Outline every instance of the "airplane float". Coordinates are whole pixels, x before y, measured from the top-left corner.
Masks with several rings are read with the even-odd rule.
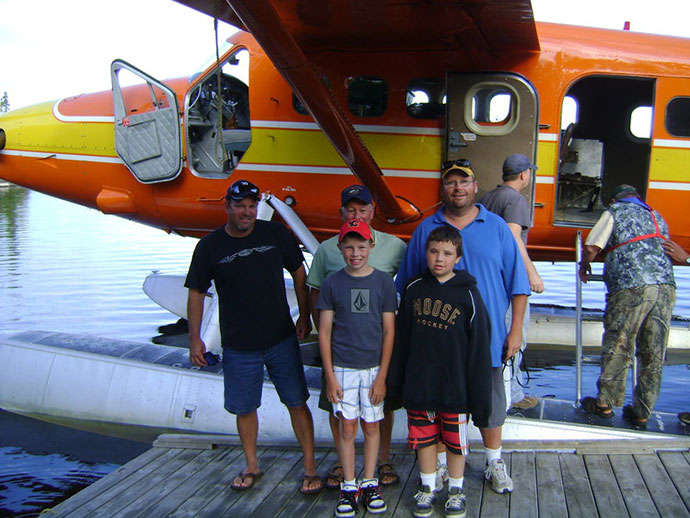
[[[226,221],[223,199],[228,184],[239,178],[248,179],[293,213],[321,240],[339,229],[339,192],[357,181],[369,186],[376,201],[376,228],[405,238],[440,205],[440,166],[445,160],[470,159],[482,193],[500,183],[503,157],[517,151],[535,159],[538,166],[528,197],[534,218],[528,248],[533,260],[574,260],[576,230],[593,226],[612,188],[621,182],[634,185],[649,204],[659,209],[668,221],[673,239],[690,249],[690,221],[686,215],[690,175],[690,39],[534,22],[530,1],[471,0],[387,2],[263,0],[179,0],[183,3],[242,29],[231,37],[212,64],[192,77],[160,81],[119,59],[111,64],[112,91],[81,95],[14,110],[0,117],[0,179],[185,236],[202,236]],[[0,339],[0,406],[8,410],[89,429],[128,427],[153,431],[178,430],[232,433],[235,423],[218,409],[222,380],[218,372],[192,371],[183,350],[29,331]],[[589,427],[556,423],[546,436],[547,425],[510,417],[504,438],[591,438]],[[293,437],[273,397],[262,411],[271,424],[261,425],[272,438]],[[322,412],[315,411],[318,439],[330,439]],[[552,412],[578,414],[570,402]],[[657,428],[679,427],[673,415]],[[401,425],[395,438],[403,440]]]

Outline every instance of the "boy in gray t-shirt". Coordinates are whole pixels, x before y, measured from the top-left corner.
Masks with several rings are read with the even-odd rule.
[[[380,513],[386,511],[386,505],[380,495],[375,474],[379,444],[379,421],[383,419],[383,401],[386,390],[385,383],[393,346],[395,314],[397,303],[395,287],[391,277],[369,265],[367,261],[373,246],[370,227],[362,220],[354,219],[345,223],[339,232],[339,245],[346,267],[324,280],[316,307],[321,310],[319,322],[319,342],[329,401],[333,404],[333,411],[339,418],[340,438],[337,448],[344,474],[339,501],[335,511],[335,517],[353,516],[357,511],[358,488],[355,478],[355,439],[358,419],[362,420],[365,443],[364,448],[364,474],[360,489],[365,504],[369,513]]]

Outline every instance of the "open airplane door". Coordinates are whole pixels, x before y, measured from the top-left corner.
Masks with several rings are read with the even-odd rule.
[[[478,197],[502,183],[502,165],[505,158],[512,153],[523,153],[535,163],[538,137],[538,100],[534,88],[524,77],[509,73],[448,73],[447,78],[447,133],[446,152],[447,160],[466,159],[470,161],[479,184]],[[531,189],[526,194],[532,219],[535,187],[535,174],[533,170]]]
[[[111,65],[111,77],[113,92],[116,152],[136,178],[143,183],[152,183],[172,180],[179,175],[182,168],[182,154],[180,134],[180,121],[176,94],[167,86],[122,60],[115,60]],[[135,85],[123,87],[120,71],[125,71],[128,84],[132,78]]]

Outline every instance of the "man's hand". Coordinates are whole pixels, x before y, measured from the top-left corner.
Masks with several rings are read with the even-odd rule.
[[[544,283],[542,279],[535,269],[535,270],[528,275],[529,279],[530,287],[531,291],[537,293],[542,293],[544,290]]]
[[[679,245],[673,241],[669,240],[665,240],[662,245],[666,254],[678,263],[684,264],[690,255]]]
[[[369,396],[370,401],[372,405],[376,405],[382,402],[385,398],[386,390],[385,377],[377,376],[374,381],[370,389]]]
[[[583,283],[587,283],[588,281],[588,275],[591,275],[592,271],[591,270],[591,265],[589,262],[585,263],[586,262],[581,262],[579,266],[578,274],[580,279]]]
[[[203,367],[207,366],[208,364],[203,356],[206,351],[206,347],[202,339],[198,337],[196,338],[190,338],[190,343],[189,347],[190,351],[189,355],[191,363],[196,366]]]
[[[312,328],[310,315],[301,316],[301,314],[296,323],[296,333],[298,340],[302,340],[308,337],[310,333]]]
[[[504,346],[505,354],[503,361],[506,361],[514,357],[521,348],[522,344],[522,332],[520,328],[515,331],[508,332]]]

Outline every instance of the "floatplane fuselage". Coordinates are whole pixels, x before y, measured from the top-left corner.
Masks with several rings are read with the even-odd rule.
[[[377,227],[405,238],[410,236],[420,219],[436,211],[439,201],[439,166],[445,159],[470,158],[483,192],[500,183],[501,160],[513,151],[536,157],[538,168],[529,194],[534,223],[528,248],[533,259],[573,259],[575,229],[591,227],[603,208],[606,193],[619,183],[633,183],[651,205],[659,208],[670,224],[673,239],[690,249],[690,222],[685,215],[690,179],[686,164],[690,158],[690,40],[538,23],[539,52],[478,56],[458,50],[445,52],[366,50],[313,52],[313,64],[333,101],[345,112],[354,132],[384,176],[353,175],[345,145],[320,127],[250,34],[239,32],[232,36],[221,59],[193,77],[160,82],[122,61],[112,65],[113,91],[81,95],[15,110],[0,117],[0,176],[10,182],[178,234],[200,237],[224,222],[223,193],[233,179],[244,177],[289,204],[319,239],[335,233],[339,225],[339,191],[360,180],[371,186],[378,200]],[[124,74],[139,81],[135,86],[122,86]],[[634,125],[641,118],[642,130]]]

